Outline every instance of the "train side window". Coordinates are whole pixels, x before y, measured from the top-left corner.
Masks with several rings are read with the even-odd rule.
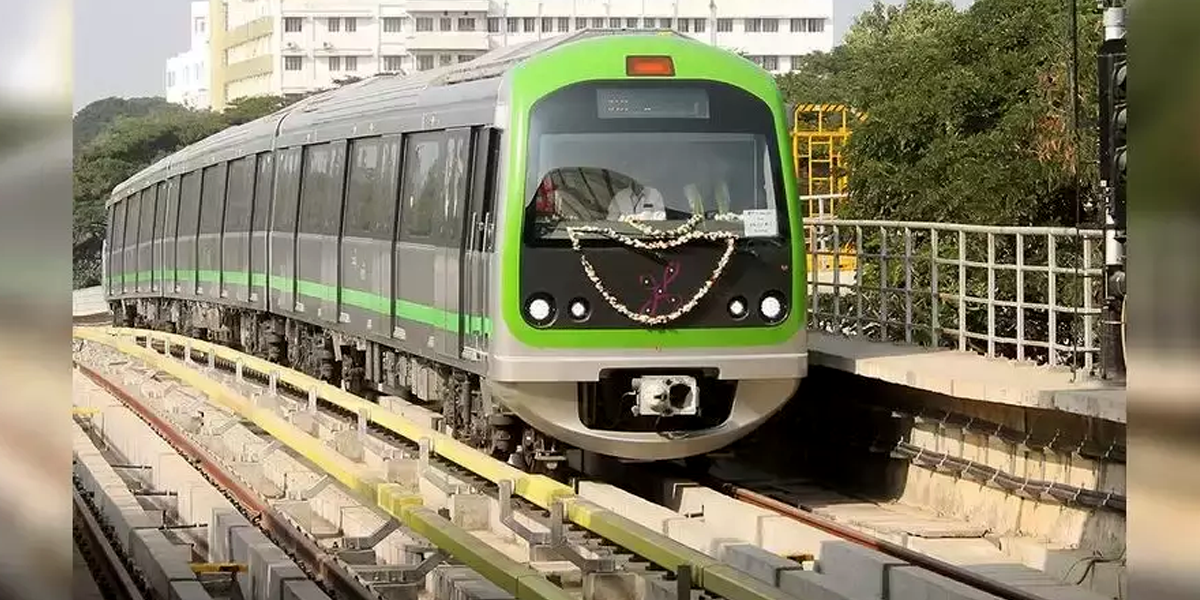
[[[382,176],[380,166],[382,162],[382,138],[364,138],[351,141],[348,154],[349,158],[347,181],[345,215],[342,234],[347,237],[368,238],[376,238],[377,229],[381,224],[374,222],[373,206],[382,199],[376,197],[378,187],[377,182]]]
[[[404,169],[401,216],[402,230],[407,237],[426,238],[432,236],[435,211],[443,210],[445,194],[445,156],[446,136],[444,132],[414,134],[409,138],[404,159]]]
[[[484,248],[485,232],[478,224],[487,222],[494,209],[498,163],[502,133],[498,129],[485,128],[479,132],[475,146],[472,169],[471,203],[474,214],[475,230],[469,234],[475,236],[474,248],[488,250]]]
[[[142,199],[140,211],[139,240],[139,244],[153,241],[155,214],[155,206],[157,186],[151,185],[141,192]]]
[[[164,238],[166,220],[167,204],[167,182],[163,181],[156,184],[155,205],[154,220],[152,241],[159,242]]]
[[[470,129],[454,130],[447,133],[447,159],[445,163],[445,176],[446,190],[442,210],[443,228],[441,234],[448,247],[458,247],[462,239],[463,227],[463,214],[467,200],[469,176],[470,145],[472,136]]]
[[[254,176],[254,156],[249,156],[229,162],[229,168],[226,207],[224,218],[224,230],[225,234],[236,233],[245,233],[249,231],[251,223],[251,213]]]
[[[174,176],[167,183],[167,190],[166,221],[164,232],[164,240],[172,241],[178,236],[179,213],[179,208],[181,191],[180,176]],[[174,253],[170,254],[172,258],[170,262],[173,262]]]
[[[207,168],[203,172],[202,199],[199,234],[220,234],[223,218],[226,190],[226,163],[221,163]]]
[[[301,199],[299,229],[300,233],[336,236],[340,225],[340,203],[337,175],[339,171],[339,153],[332,143],[308,146],[304,149],[303,172],[301,183]]]
[[[280,159],[278,184],[274,210],[272,214],[272,231],[282,233],[295,234],[300,187],[301,148],[288,148],[282,152]]]
[[[257,173],[255,182],[253,206],[252,227],[254,232],[265,231],[267,227],[273,188],[274,170],[273,154],[269,152],[259,153],[257,160]]]
[[[129,197],[126,219],[126,233],[124,246],[129,249],[136,248],[138,241],[139,216],[142,199],[141,193],[135,193]],[[134,257],[135,262],[131,267],[136,271],[136,256]]]
[[[107,230],[106,235],[107,242],[106,249],[109,259],[116,248],[114,243],[117,230],[116,223],[116,212],[117,204],[113,203],[108,206]]]
[[[182,238],[196,235],[198,230],[200,206],[200,191],[201,173],[197,170],[183,175],[181,183],[181,191],[179,205],[178,237]]]
[[[129,203],[128,198],[118,201],[114,208],[115,216],[114,221],[114,239],[110,247],[115,255],[119,257],[125,246],[125,230],[126,208]]]

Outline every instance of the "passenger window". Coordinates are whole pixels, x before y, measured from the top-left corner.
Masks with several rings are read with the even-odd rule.
[[[255,181],[255,190],[252,211],[253,232],[265,231],[267,227],[270,206],[271,206],[274,172],[273,153],[268,152],[257,155],[257,173]]]
[[[222,163],[205,169],[203,173],[202,203],[199,234],[220,234],[224,210],[226,186],[226,165]]]
[[[345,236],[389,241],[393,239],[395,220],[395,188],[398,165],[399,137],[354,140],[351,144],[349,154],[351,158],[347,180],[345,225],[343,230]]]
[[[294,234],[296,229],[296,224],[300,186],[301,148],[288,148],[282,152],[279,168],[279,178],[275,208],[272,215],[272,230],[276,232]]]
[[[125,246],[125,241],[124,237],[125,229],[126,209],[130,199],[127,198],[118,202],[115,206],[115,217],[114,221],[115,225],[114,239],[114,243],[109,246],[117,253],[124,250]]]
[[[404,171],[401,218],[405,235],[413,237],[430,237],[433,233],[433,223],[434,211],[444,210],[446,161],[445,156],[446,134],[442,132],[417,134],[410,137],[404,161]]]
[[[164,231],[164,239],[168,240],[172,240],[177,237],[179,220],[178,216],[181,186],[180,185],[180,178],[177,176],[169,180],[167,184],[167,196],[166,221]]]
[[[301,233],[336,236],[340,227],[340,188],[337,175],[340,171],[340,154],[332,143],[305,147],[304,167],[301,188],[300,225],[299,229]]]
[[[470,130],[449,132],[445,179],[447,183],[442,216],[445,225],[442,233],[449,246],[456,247],[462,239],[463,213],[467,198],[469,177],[469,163],[471,134]]]
[[[200,206],[200,171],[193,171],[182,176],[179,216],[178,233],[179,238],[196,236],[197,231]]]
[[[229,167],[228,188],[224,221],[224,230],[226,234],[235,233],[246,233],[250,229],[251,212],[254,177],[254,155],[231,162]]]
[[[164,236],[166,219],[167,193],[167,184],[164,180],[156,185],[154,221],[152,241],[157,242],[162,240]]]
[[[142,191],[141,196],[141,200],[139,234],[139,244],[151,242],[153,238],[153,232],[155,213],[155,199],[157,186],[151,186]]]
[[[129,197],[126,220],[127,226],[125,244],[126,248],[136,248],[138,241],[139,211],[142,197],[136,193]]]

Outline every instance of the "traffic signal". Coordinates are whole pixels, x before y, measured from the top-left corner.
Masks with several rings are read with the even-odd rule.
[[[1118,228],[1125,229],[1126,190],[1127,101],[1126,88],[1127,56],[1125,38],[1107,40],[1101,45],[1099,53],[1100,119],[1099,125],[1100,157],[1100,175],[1107,187],[1109,209]]]

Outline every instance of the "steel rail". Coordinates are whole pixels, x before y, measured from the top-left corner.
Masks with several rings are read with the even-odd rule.
[[[519,496],[547,511],[560,502],[569,521],[675,574],[690,573],[693,586],[729,600],[784,600],[791,597],[779,589],[697,550],[576,495],[571,487],[541,475],[529,474],[466,445],[446,434],[428,429],[402,416],[336,387],[285,367],[218,344],[160,331],[122,327],[102,328],[74,328],[73,337],[105,345],[132,356],[153,355],[154,361],[171,360],[163,368],[186,369],[198,377],[205,377],[200,372],[170,356],[146,348],[138,338],[167,342],[174,348],[181,348],[240,365],[246,369],[313,394],[321,401],[348,412],[408,440],[429,442],[431,452],[493,484],[508,481],[513,484],[514,496]],[[415,520],[419,511],[401,510],[396,518]],[[525,586],[533,579],[522,574],[519,578]],[[214,385],[211,392],[226,395],[234,392],[222,392]],[[521,587],[534,595],[547,592]],[[213,398],[214,402],[222,403],[224,398]]]
[[[272,537],[284,550],[289,552],[324,583],[343,597],[367,599],[374,599],[375,595],[346,570],[336,563],[332,557],[285,520],[253,491],[240,484],[204,449],[194,444],[125,390],[86,365],[75,360],[74,365],[87,377],[116,398],[136,414],[182,456],[186,458],[218,487],[228,493],[246,514],[251,523],[256,524]]]
[[[708,485],[736,499],[771,511],[813,527],[838,537],[926,569],[953,580],[1006,600],[1046,600],[1040,596],[1005,583],[973,572],[964,568],[918,552],[897,544],[868,535],[765,495],[727,482],[712,480]]]

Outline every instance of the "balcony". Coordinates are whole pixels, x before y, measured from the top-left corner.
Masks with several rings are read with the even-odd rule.
[[[419,32],[409,35],[407,44],[408,50],[458,50],[485,51],[489,49],[488,36],[487,32],[478,31],[472,32],[436,32]]]

